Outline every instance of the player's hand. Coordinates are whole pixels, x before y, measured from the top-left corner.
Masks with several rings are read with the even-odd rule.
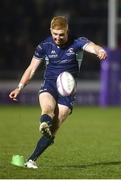
[[[107,52],[104,50],[102,49],[98,51],[97,55],[99,59],[104,60],[107,58]]]
[[[17,101],[17,96],[19,95],[20,91],[17,87],[16,89],[12,91],[9,95],[9,96],[12,100]]]

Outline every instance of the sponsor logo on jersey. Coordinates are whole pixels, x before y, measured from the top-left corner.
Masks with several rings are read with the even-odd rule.
[[[57,51],[53,50],[52,49],[51,54],[56,54],[56,52]]]
[[[55,50],[53,50],[50,52],[52,53],[47,56],[50,58],[57,58],[59,56],[57,55]]]
[[[76,54],[75,53],[73,48],[69,48],[67,51],[66,55],[69,56]]]

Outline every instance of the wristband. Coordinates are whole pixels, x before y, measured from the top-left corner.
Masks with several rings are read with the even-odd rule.
[[[20,83],[19,82],[18,89],[21,90],[24,88],[24,84]]]

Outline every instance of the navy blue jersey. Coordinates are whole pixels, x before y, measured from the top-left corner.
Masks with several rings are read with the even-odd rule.
[[[69,38],[68,42],[63,46],[61,47],[56,44],[55,43],[52,38],[52,36],[50,36],[38,45],[35,51],[34,56],[34,57],[38,59],[44,59],[42,60],[46,61],[46,67],[44,75],[45,80],[46,79],[56,79],[59,74],[64,71],[68,71],[69,72],[75,77],[77,76],[79,71],[78,62],[76,58],[77,53],[82,50],[83,50],[83,46],[90,42],[89,40],[84,37],[80,37],[77,39],[73,39]]]

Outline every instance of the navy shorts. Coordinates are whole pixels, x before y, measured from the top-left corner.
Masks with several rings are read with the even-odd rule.
[[[72,111],[73,107],[73,104],[75,99],[75,95],[74,94],[69,96],[66,96],[64,97],[59,94],[56,86],[56,80],[52,79],[46,79],[46,81],[45,79],[41,85],[39,92],[39,94],[40,94],[44,92],[48,92],[53,96],[57,103],[57,104],[61,104],[66,106],[70,108]]]

